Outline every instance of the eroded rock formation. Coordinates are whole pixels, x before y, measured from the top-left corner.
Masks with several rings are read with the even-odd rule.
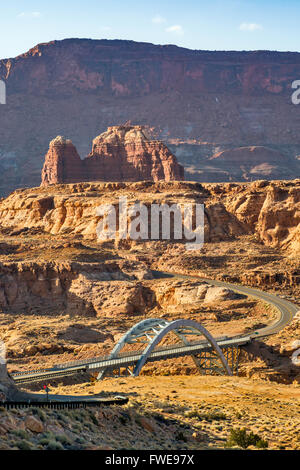
[[[28,398],[30,396],[26,393],[21,391],[19,391],[14,382],[10,377],[8,374],[6,364],[1,364],[0,362],[0,404],[2,400],[3,401],[9,401],[20,400]]]
[[[0,305],[3,311],[35,313],[65,311],[73,315],[79,311],[86,316],[106,316],[113,306],[113,312],[131,314],[139,310],[147,311],[153,304],[152,292],[138,282],[151,279],[151,269],[188,273],[193,272],[204,277],[229,276],[225,280],[263,287],[298,286],[300,273],[297,258],[300,251],[299,236],[300,223],[299,214],[299,180],[248,183],[204,184],[184,182],[86,183],[62,184],[17,191],[4,200],[0,201],[0,214],[4,238],[14,242],[0,244]],[[139,200],[148,207],[152,204],[201,203],[205,204],[205,241],[203,249],[189,255],[179,240],[136,240],[126,239],[127,246],[119,250],[117,239],[98,243],[96,229],[101,218],[95,211],[102,204],[118,205],[120,196],[127,196],[128,206]],[[176,299],[196,296],[196,290],[187,289],[186,293],[182,290],[175,295]],[[125,258],[104,258],[114,253],[126,253]],[[289,256],[289,262],[279,264],[280,256]],[[114,281],[111,289],[108,294],[107,281]],[[95,248],[87,248],[83,243],[93,243]],[[164,295],[170,302],[171,294]]]
[[[176,158],[162,142],[151,140],[147,137],[145,129],[141,126],[125,126],[109,127],[107,131],[94,139],[91,153],[85,159],[81,160],[73,143],[60,136],[51,141],[42,172],[42,185],[61,183],[73,183],[83,181],[132,181],[149,180],[156,181],[163,180],[167,181],[184,179],[184,168],[178,164]]]
[[[113,123],[130,121],[154,127],[159,139],[163,139],[185,168],[185,179],[203,182],[254,180],[261,178],[274,179],[279,178],[292,179],[300,175],[300,145],[299,132],[300,118],[299,107],[291,104],[292,82],[300,76],[300,53],[262,51],[242,52],[194,51],[170,45],[156,45],[131,41],[110,40],[67,39],[38,45],[18,57],[0,61],[0,79],[6,82],[8,92],[7,103],[0,114],[0,196],[5,195],[17,188],[39,185],[43,158],[50,140],[59,132],[71,138],[80,155],[87,155],[92,137],[96,136],[96,129],[102,132]],[[255,166],[255,172],[248,162],[243,170],[238,161],[217,158],[210,160],[210,156],[242,146],[262,146],[278,150],[278,158],[273,167],[260,167],[264,160]]]
[[[83,168],[83,163],[75,147],[71,141],[61,136],[58,136],[50,142],[48,151],[42,171],[42,185],[45,185],[53,183],[70,183],[82,181],[85,176]]]
[[[118,307],[125,309],[133,310],[138,298],[144,295],[143,290],[130,285],[129,281],[151,279],[152,275],[143,263],[131,262],[122,260],[93,263],[71,262],[34,262],[0,263],[0,308],[4,311],[35,313],[66,311],[71,314],[76,314],[80,311],[82,315],[95,316],[102,311],[103,303],[101,299],[107,295],[107,281],[116,281],[117,288],[109,295],[108,306],[116,295],[115,312]],[[92,304],[99,296],[98,303]],[[124,285],[124,290],[122,297],[121,293]],[[86,297],[90,291],[90,298]]]
[[[0,202],[0,213],[2,228],[12,229],[14,233],[26,230],[39,230],[53,234],[74,233],[88,239],[96,239],[96,228],[99,221],[95,210],[101,204],[117,204],[120,196],[127,196],[129,204],[139,201],[147,205],[154,202],[158,204],[189,203],[203,203],[206,209],[205,226],[205,243],[236,239],[236,237],[252,234],[268,247],[289,249],[296,254],[300,248],[300,218],[299,214],[300,196],[300,180],[293,181],[261,181],[250,183],[203,184],[186,182],[149,182],[121,183],[117,182],[105,183],[81,183],[65,185],[57,185],[16,191]]]

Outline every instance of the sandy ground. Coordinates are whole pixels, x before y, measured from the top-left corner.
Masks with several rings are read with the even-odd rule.
[[[165,418],[172,418],[188,425],[189,429],[194,429],[199,434],[198,439],[202,437],[208,447],[223,447],[229,435],[230,429],[240,427],[252,431],[268,441],[269,449],[295,449],[300,450],[300,385],[284,385],[237,377],[190,376],[154,377],[140,376],[136,378],[105,379],[101,382],[80,384],[76,385],[52,388],[52,393],[75,394],[91,394],[96,393],[125,395],[129,397],[131,406],[148,414],[162,413]]]

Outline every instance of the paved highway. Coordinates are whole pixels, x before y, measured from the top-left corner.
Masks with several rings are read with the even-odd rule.
[[[281,298],[274,294],[262,291],[258,289],[246,286],[239,285],[216,280],[213,280],[197,276],[185,275],[174,273],[175,274],[164,272],[154,271],[155,277],[160,278],[164,276],[185,279],[200,280],[216,286],[228,288],[240,293],[262,300],[276,308],[278,312],[278,319],[272,324],[260,329],[254,330],[251,334],[252,337],[262,337],[271,335],[280,331],[291,321],[296,312],[300,310],[300,307],[287,300]]]
[[[270,325],[253,331],[246,335],[238,335],[231,337],[223,337],[216,340],[220,347],[243,345],[251,341],[251,339],[265,337],[273,334],[284,328],[292,319],[299,307],[292,303],[273,294],[261,291],[257,289],[240,285],[188,275],[153,271],[154,278],[158,279],[167,278],[173,278],[199,280],[204,281],[216,286],[229,288],[237,292],[262,300],[276,308],[278,312],[276,321]],[[77,361],[60,365],[50,369],[42,369],[11,374],[16,383],[24,383],[60,377],[77,373],[83,373],[95,369],[99,370],[109,368],[114,368],[130,366],[136,363],[140,357],[140,353],[124,353],[113,359],[109,356]],[[162,347],[154,350],[149,357],[149,361],[159,360],[174,357],[178,357],[211,349],[211,345],[205,340],[191,343],[187,345],[178,345]]]

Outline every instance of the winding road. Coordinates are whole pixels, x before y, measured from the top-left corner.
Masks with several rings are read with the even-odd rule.
[[[247,344],[253,339],[262,338],[276,333],[283,329],[292,319],[295,314],[299,310],[298,306],[273,294],[261,291],[255,288],[204,278],[194,275],[185,275],[176,273],[156,271],[152,271],[154,279],[173,278],[173,279],[194,280],[203,281],[215,286],[228,288],[234,291],[263,301],[271,305],[277,309],[278,314],[275,322],[262,328],[252,331],[247,334],[237,335],[229,337],[216,338],[216,342],[221,346],[233,346]],[[136,363],[141,355],[136,353],[122,353],[117,357],[108,356],[76,361],[59,365],[50,369],[42,369],[10,374],[16,383],[23,383],[43,380],[86,372],[97,369],[104,369],[108,367],[125,367]],[[149,360],[158,360],[170,357],[179,357],[189,353],[204,351],[208,346],[206,340],[186,345],[165,347],[157,349],[149,355]]]
[[[278,311],[278,319],[272,324],[257,330],[251,332],[250,336],[255,337],[255,338],[268,336],[276,333],[283,329],[293,318],[296,313],[300,310],[300,307],[287,300],[281,298],[274,294],[268,293],[255,288],[250,287],[201,277],[194,275],[184,275],[176,273],[153,271],[155,278],[160,278],[164,277],[169,278],[173,278],[202,281],[220,287],[228,288],[238,293],[250,296],[263,301],[275,307]]]

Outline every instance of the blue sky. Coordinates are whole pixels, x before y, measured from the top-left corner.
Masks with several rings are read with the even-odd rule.
[[[23,0],[11,0],[7,2],[2,0],[0,4],[0,58],[14,57],[39,43],[53,40],[73,37],[101,39],[128,39],[163,44],[173,44],[194,49],[223,50],[252,50],[265,49],[287,51],[300,51],[299,35],[300,5],[299,0],[178,0],[104,0],[53,0],[49,1]]]

